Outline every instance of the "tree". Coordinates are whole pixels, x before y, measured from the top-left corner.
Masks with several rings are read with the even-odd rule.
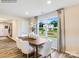
[[[44,24],[41,22],[39,23],[39,27],[43,27]]]
[[[53,21],[49,23],[54,25],[54,27],[57,27],[58,24],[57,21]]]

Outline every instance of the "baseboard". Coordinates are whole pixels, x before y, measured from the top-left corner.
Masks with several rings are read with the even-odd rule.
[[[68,52],[70,51],[65,51],[65,53],[78,57],[79,57],[79,55],[74,53]]]
[[[51,47],[53,49],[57,50],[57,48]]]
[[[0,36],[1,37],[8,37],[6,36]]]
[[[13,38],[9,36],[8,36],[7,37],[11,39]]]
[[[16,41],[10,36],[7,36],[8,38],[14,40],[12,41]]]

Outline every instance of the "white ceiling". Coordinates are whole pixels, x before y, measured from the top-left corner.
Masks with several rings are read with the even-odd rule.
[[[79,0],[51,0],[52,2],[53,3],[48,5],[47,2],[46,4],[47,0],[17,0],[17,2],[15,3],[0,3],[0,13],[5,13],[6,14],[18,16],[23,17],[28,17],[41,15],[43,13],[47,13],[55,10],[63,7],[69,6],[74,4],[78,4],[79,2]],[[27,16],[25,13],[27,10],[29,13]]]

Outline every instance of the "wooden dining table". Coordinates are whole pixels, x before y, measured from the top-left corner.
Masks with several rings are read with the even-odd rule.
[[[30,44],[34,46],[35,46],[36,50],[35,56],[36,55],[35,57],[37,58],[39,55],[38,54],[38,50],[39,46],[40,46],[47,42],[47,40],[45,39],[40,38],[36,39],[29,38],[25,37],[19,37],[20,39],[27,40],[29,43]]]

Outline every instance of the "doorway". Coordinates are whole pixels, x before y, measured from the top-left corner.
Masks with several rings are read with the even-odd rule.
[[[3,37],[12,36],[12,24],[7,22],[0,22],[0,37]]]
[[[46,19],[43,19],[39,20],[39,35],[40,37],[50,41],[52,41],[52,48],[57,49],[57,45],[58,35],[58,23],[59,17],[57,16],[53,16]]]
[[[65,52],[66,47],[65,47],[66,44],[65,43],[66,41],[65,41],[65,11],[64,11],[64,8],[56,10],[55,13],[52,16],[51,14],[48,14],[49,15],[43,16],[38,19],[38,27],[37,28],[38,28],[38,33],[40,37],[52,41],[52,48],[53,48],[59,51],[59,52]],[[50,17],[47,17],[47,16],[50,16]],[[50,15],[51,15],[51,16]]]
[[[36,30],[37,35],[41,38],[43,38],[47,40],[52,41],[52,48],[58,50],[60,52],[65,52],[66,47],[64,46],[66,45],[65,42],[66,42],[65,39],[65,15],[64,8],[56,10],[53,14],[52,12],[44,15],[38,16],[36,17],[37,21],[35,25],[33,26]]]

